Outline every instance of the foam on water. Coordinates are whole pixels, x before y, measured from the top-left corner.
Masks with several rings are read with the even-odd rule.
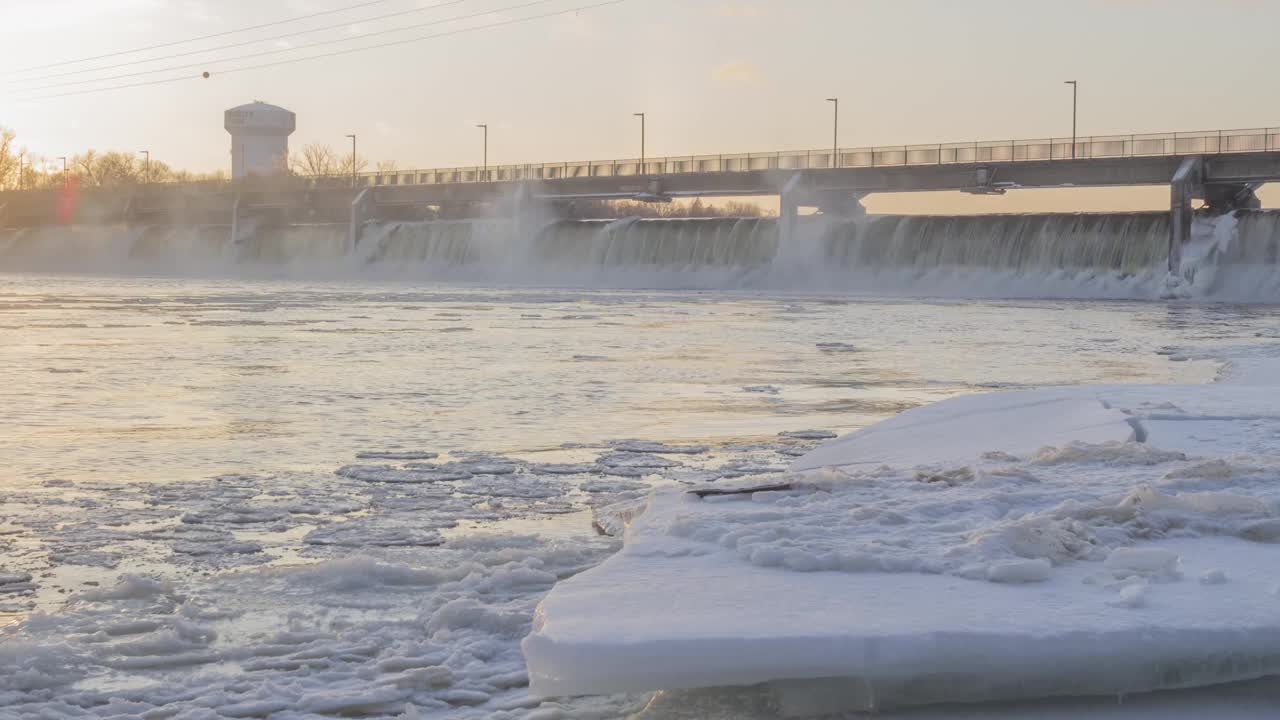
[[[796,241],[780,248],[776,218],[756,218],[590,221],[563,220],[523,227],[504,220],[369,223],[359,246],[351,248],[344,224],[249,227],[236,242],[224,226],[46,227],[0,232],[0,267],[22,271],[260,275],[299,277],[389,277],[519,285],[800,290],[940,296],[1154,298],[1169,294],[1165,265],[1169,220],[1166,213],[1116,213],[960,216],[869,216],[851,220],[804,217]],[[1263,302],[1280,301],[1280,213],[1242,210],[1231,216],[1198,219],[1186,249],[1180,296]]]

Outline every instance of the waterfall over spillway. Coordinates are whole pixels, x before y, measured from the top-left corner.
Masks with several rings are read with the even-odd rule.
[[[227,226],[49,227],[0,231],[0,271],[212,274],[329,277],[368,276],[453,282],[604,287],[762,289],[954,296],[1148,298],[1158,296],[1164,287],[1169,218],[1167,213],[1140,213],[947,216],[868,216],[855,219],[801,218],[797,240],[780,248],[775,218],[559,220],[537,225],[500,220],[369,223],[358,246],[352,247],[346,225],[250,226],[233,242]],[[1280,212],[1242,211],[1231,216],[1197,220],[1192,241],[1184,250],[1187,293],[1195,296],[1280,303]]]

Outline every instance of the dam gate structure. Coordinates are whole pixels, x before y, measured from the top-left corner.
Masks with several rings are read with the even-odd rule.
[[[1029,188],[1168,186],[1171,192],[1167,264],[1171,278],[1180,274],[1182,249],[1190,238],[1193,200],[1204,200],[1203,212],[1214,215],[1260,207],[1254,191],[1264,183],[1280,181],[1280,127],[1243,130],[960,143],[741,154],[376,172],[341,176],[248,177],[226,182],[155,184],[80,190],[70,219],[60,190],[17,191],[0,194],[0,226],[19,228],[63,222],[72,224],[173,223],[232,225],[238,234],[247,220],[268,224],[343,223],[351,246],[360,244],[367,223],[385,220],[492,217],[496,207],[515,218],[514,227],[528,227],[527,214],[556,218],[576,200],[633,200],[661,203],[683,198],[776,196],[780,200],[779,245],[794,243],[801,208],[813,208],[825,216],[848,218],[862,215],[861,199],[875,193],[954,191],[994,196]]]

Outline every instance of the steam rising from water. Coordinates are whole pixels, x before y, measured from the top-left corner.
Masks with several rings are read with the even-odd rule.
[[[1153,298],[1164,292],[1168,216],[1162,213],[958,216],[870,216],[852,220],[804,218],[796,241],[779,248],[777,221],[769,218],[590,221],[553,221],[538,225],[497,220],[370,223],[358,247],[351,248],[345,225],[305,225],[254,228],[233,243],[226,226],[50,227],[0,232],[0,267],[9,271],[278,276],[310,278],[353,277],[531,285],[858,292],[939,296]],[[1185,253],[1186,294],[1201,298],[1266,302],[1280,301],[1280,213],[1258,211],[1198,222]]]

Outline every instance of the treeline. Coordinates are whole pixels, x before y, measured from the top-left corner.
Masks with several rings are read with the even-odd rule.
[[[354,161],[354,172],[363,173],[369,169],[369,161],[362,156],[336,151],[329,145],[314,143],[303,147],[301,151],[290,153],[289,164],[289,172],[294,175],[303,176],[324,176],[347,175],[352,174]],[[379,161],[374,168],[379,173],[395,173],[398,168],[396,161]]]
[[[103,152],[92,150],[67,158],[64,172],[62,158],[49,158],[33,154],[18,145],[14,131],[0,127],[0,191],[23,189],[54,189],[66,186],[73,179],[79,187],[114,187],[152,183],[223,181],[228,179],[224,172],[198,173],[175,169],[162,161],[137,154],[113,151]],[[774,214],[754,203],[741,201],[730,201],[713,205],[698,199],[688,202],[654,203],[645,202],[580,199],[574,201],[572,215],[582,218],[608,219],[629,217],[666,218],[763,217]],[[297,176],[342,176],[357,172],[364,172],[370,168],[366,158],[341,152],[322,144],[309,144],[289,157],[289,174]],[[398,170],[395,161],[382,161],[373,166],[377,172],[392,173]]]
[[[146,183],[218,181],[227,179],[225,173],[196,173],[175,169],[162,161],[137,154],[114,151],[102,152],[91,150],[66,158],[65,165],[61,158],[51,158],[31,153],[24,147],[18,145],[16,134],[8,129],[0,127],[0,190],[33,189],[48,189],[64,187],[73,177],[80,187],[112,187]]]
[[[636,201],[574,200],[573,216],[586,219],[608,219],[634,217],[678,219],[682,218],[765,217],[774,214],[753,202],[733,200],[713,205],[704,202],[700,197],[690,202],[653,203]]]
[[[72,178],[81,187],[113,187],[150,183],[224,181],[229,178],[224,171],[198,173],[177,169],[154,157],[149,159],[141,153],[87,151],[66,159],[65,170],[63,160],[34,154],[17,142],[17,135],[11,130],[0,126],[0,190],[35,189],[50,189],[64,187]],[[352,172],[353,159],[350,153],[344,154],[322,144],[309,144],[289,158],[289,174],[304,176],[346,175]],[[375,169],[380,172],[395,172],[398,168],[393,160],[376,163]],[[365,158],[357,156],[354,160],[356,172],[365,172],[370,166]]]

